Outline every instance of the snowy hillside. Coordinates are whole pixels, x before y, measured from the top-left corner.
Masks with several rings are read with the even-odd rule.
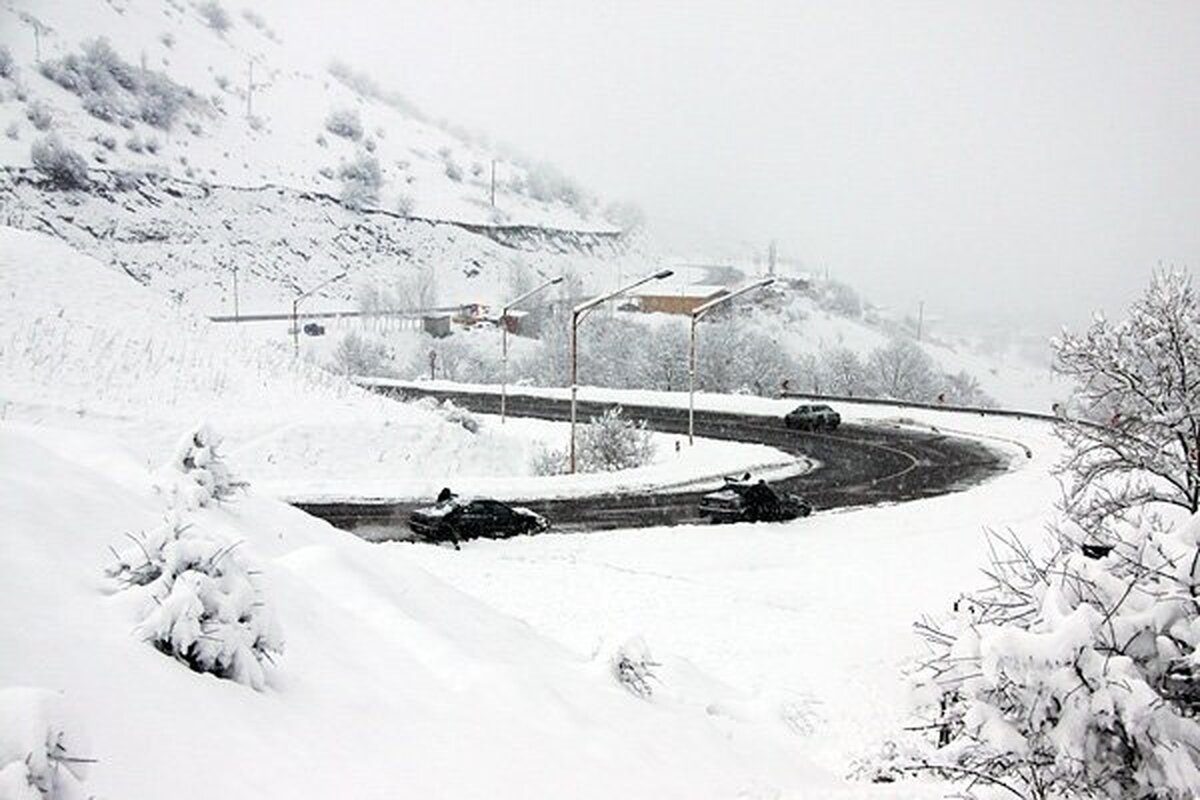
[[[741,701],[739,694],[678,659],[670,660],[663,674],[682,677],[650,702],[627,692],[614,678],[607,648],[593,657],[543,638],[524,623],[495,611],[414,567],[407,553],[367,544],[275,501],[251,495],[185,516],[192,529],[239,545],[236,559],[254,568],[257,589],[274,610],[284,645],[268,669],[263,691],[192,671],[140,639],[133,629],[149,602],[104,575],[114,560],[108,548],[129,546],[124,533],[150,530],[161,523],[167,502],[152,490],[153,476],[111,441],[0,422],[0,514],[5,530],[5,558],[0,561],[0,701],[34,697],[31,688],[50,689],[64,712],[55,732],[66,730],[67,757],[88,759],[82,796],[138,798],[228,798],[433,797],[731,797],[763,785],[786,791],[833,785],[834,779],[796,756],[787,724],[768,715],[748,720],[711,711]],[[23,761],[8,762],[3,745],[37,716],[0,719],[0,797],[41,798],[22,785]],[[79,463],[80,452],[97,455],[94,463]]]
[[[0,8],[0,44],[12,58],[0,81],[0,165],[29,166],[31,142],[51,132],[82,153],[91,167],[164,171],[181,178],[237,186],[275,185],[340,194],[343,166],[375,162],[382,183],[368,205],[423,217],[483,224],[522,224],[566,229],[615,230],[602,216],[595,201],[548,166],[515,162],[425,120],[421,112],[349,67],[314,62],[305,43],[281,40],[268,20],[247,6],[185,0],[7,0]],[[492,159],[496,159],[495,204],[491,202]],[[102,36],[110,47],[94,44]]]

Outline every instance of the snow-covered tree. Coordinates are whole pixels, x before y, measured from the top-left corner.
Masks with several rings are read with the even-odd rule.
[[[173,502],[182,509],[193,509],[206,506],[212,502],[230,499],[245,483],[235,479],[218,451],[222,439],[208,424],[199,424],[183,436],[177,446],[170,462],[159,471],[161,480],[158,488],[170,494]]]
[[[1083,413],[1063,419],[1057,429],[1070,451],[1060,470],[1067,482],[1067,510],[1072,520],[1094,536],[1103,537],[1106,523],[1146,504],[1181,508],[1193,513],[1200,509],[1200,304],[1187,274],[1170,269],[1156,274],[1142,298],[1135,302],[1124,320],[1114,323],[1098,314],[1083,333],[1066,332],[1052,343],[1056,373],[1075,380],[1077,387],[1072,402]]]
[[[147,642],[198,672],[212,673],[261,690],[265,684],[265,664],[282,651],[283,641],[271,607],[256,583],[257,572],[239,551],[237,542],[229,542],[195,524],[184,524],[175,516],[149,533],[130,535],[131,545],[120,551],[113,549],[115,563],[105,571],[120,589],[139,593],[143,601],[137,632]]]
[[[0,690],[0,798],[7,800],[83,800],[88,796],[81,784],[86,779],[91,762],[95,760],[77,722],[70,717],[62,694],[43,689],[10,687]]]
[[[856,352],[844,346],[838,346],[821,351],[816,365],[817,373],[816,383],[821,393],[849,396],[859,396],[865,394],[868,387],[866,369]]]
[[[951,617],[921,622],[918,627],[932,650],[916,677],[932,747],[907,763],[895,765],[900,770],[929,771],[968,783],[994,786],[1022,798],[1192,798],[1200,780],[1200,656],[1200,618],[1195,597],[1200,590],[1200,517],[1174,531],[1148,521],[1125,529],[1113,552],[1084,551],[1079,542],[1065,538],[1049,556],[1037,556],[1014,536],[993,536],[989,587],[960,598]]]
[[[353,331],[345,334],[335,349],[332,359],[331,366],[334,370],[347,376],[359,376],[378,377],[390,374],[389,359],[387,347],[381,342]]]

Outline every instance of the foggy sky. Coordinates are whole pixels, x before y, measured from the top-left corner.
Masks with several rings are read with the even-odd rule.
[[[746,241],[763,250],[774,237],[782,254],[845,279],[877,302],[905,311],[923,299],[930,314],[978,313],[1036,323],[1079,322],[1094,308],[1123,309],[1159,262],[1200,266],[1200,3],[1002,2],[890,3],[693,3],[584,1],[371,3],[354,0],[344,3],[279,5],[271,22],[287,36],[302,36],[407,95],[430,114],[473,126],[555,164],[604,196],[630,199],[644,208],[660,238],[682,252],[697,253],[716,244]]]

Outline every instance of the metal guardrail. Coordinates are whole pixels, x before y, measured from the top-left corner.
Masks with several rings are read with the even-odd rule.
[[[1029,418],[1052,422],[1063,422],[1064,418],[1044,413],[1020,410],[919,402],[892,399],[820,394],[788,391],[781,393],[781,397],[792,399],[804,399],[825,402],[839,402],[929,410],[976,414],[980,416],[995,416],[1015,418]],[[1085,424],[1092,424],[1082,420],[1072,420]]]

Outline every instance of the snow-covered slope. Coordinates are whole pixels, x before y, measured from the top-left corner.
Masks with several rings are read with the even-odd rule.
[[[5,534],[5,557],[0,560],[0,687],[39,687],[61,693],[69,730],[86,732],[88,750],[67,755],[93,759],[84,788],[97,796],[128,798],[263,798],[525,797],[728,798],[752,790],[791,791],[831,785],[832,779],[796,756],[785,722],[765,716],[747,720],[712,711],[739,701],[738,694],[676,660],[668,668],[689,678],[645,701],[615,682],[608,656],[569,650],[416,569],[404,551],[378,549],[279,503],[250,494],[221,506],[191,512],[187,524],[240,543],[237,556],[256,568],[256,585],[275,612],[285,643],[261,691],[194,671],[156,650],[132,632],[141,609],[133,596],[103,576],[113,559],[107,548],[160,523],[166,505],[145,468],[113,441],[0,422],[0,514]]]
[[[266,18],[240,5],[180,0],[9,0],[0,6],[0,46],[9,50],[15,67],[9,78],[0,79],[0,165],[29,165],[31,141],[42,134],[29,117],[36,107],[49,121],[46,127],[80,151],[93,166],[138,170],[165,169],[177,176],[220,184],[256,186],[266,183],[338,194],[338,167],[361,156],[377,159],[383,180],[378,206],[426,217],[486,224],[520,224],[569,229],[614,230],[597,211],[596,202],[547,167],[517,163],[427,121],[409,105],[385,100],[389,95],[349,69],[331,75],[328,64],[314,62],[304,42],[282,41]],[[91,108],[115,118],[107,122],[85,109],[86,90],[71,92],[42,73],[67,56],[83,54],[82,43],[104,36],[123,63],[162,74],[192,95],[171,124],[149,124],[135,112],[124,125],[98,101]],[[496,206],[490,196],[492,160],[496,160]],[[351,125],[328,125],[331,116],[341,114]],[[222,9],[227,27],[221,31],[218,11]],[[131,99],[117,90],[117,99]]]

